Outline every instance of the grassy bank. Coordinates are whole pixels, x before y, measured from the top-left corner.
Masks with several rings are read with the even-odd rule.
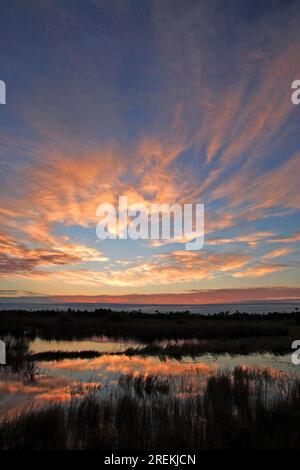
[[[274,377],[268,370],[262,371],[236,368],[233,373],[226,372],[210,377],[204,393],[193,389],[187,389],[180,393],[171,382],[158,377],[126,376],[121,379],[118,386],[109,393],[91,391],[80,398],[73,398],[67,405],[55,404],[39,410],[30,410],[0,424],[0,449],[62,449],[145,450],[244,449],[300,449],[300,383],[294,380],[283,383],[280,377]]]

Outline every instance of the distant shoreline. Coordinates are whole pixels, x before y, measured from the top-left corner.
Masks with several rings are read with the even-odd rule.
[[[10,310],[11,311],[17,310],[36,311],[60,310],[63,311],[72,310],[93,312],[94,310],[105,309],[111,310],[116,312],[120,311],[129,312],[135,311],[152,314],[157,313],[169,313],[189,311],[192,314],[201,314],[205,315],[221,313],[227,311],[232,314],[238,311],[246,313],[265,314],[275,311],[281,313],[291,313],[300,308],[300,300],[288,300],[286,301],[258,301],[231,303],[195,304],[141,304],[137,303],[127,304],[123,303],[93,302],[76,302],[60,303],[26,302],[22,301],[8,302],[0,301],[0,311]]]

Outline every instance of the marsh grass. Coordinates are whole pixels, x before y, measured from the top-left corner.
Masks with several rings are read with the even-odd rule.
[[[38,369],[36,362],[30,355],[29,346],[31,340],[23,335],[19,337],[8,336],[5,341],[6,347],[6,357],[7,365],[3,366],[0,366],[0,375],[2,381],[12,377],[21,381],[24,383],[31,383],[35,382]]]
[[[39,410],[28,410],[1,423],[0,428],[0,449],[95,449],[111,451],[120,450],[163,450],[248,449],[300,449],[300,383],[294,379],[286,381],[269,370],[235,368],[234,370],[217,373],[209,378],[204,393],[194,390],[181,397],[175,387],[170,382],[155,376],[126,376],[109,393],[97,390],[92,390],[78,399],[78,394],[66,404],[53,404]]]
[[[227,340],[200,340],[197,342],[190,342],[189,340],[185,340],[179,343],[173,343],[159,344],[153,342],[143,346],[133,347],[128,348],[122,353],[128,356],[157,356],[162,359],[169,358],[180,360],[188,356],[195,358],[207,353],[218,354],[233,354],[248,355],[255,352],[266,353],[271,351],[275,354],[285,354],[287,350],[286,342],[283,338],[273,339],[270,345],[268,338],[261,337],[258,343],[255,339],[252,341],[246,341],[245,339]]]
[[[141,343],[140,348],[133,348],[126,351],[126,355],[155,355],[166,357],[180,358],[187,355],[196,356],[206,352],[248,354],[252,352],[272,352],[276,354],[284,354],[290,351],[292,341],[300,335],[299,318],[300,312],[294,312],[289,314],[271,313],[263,315],[240,313],[230,314],[222,313],[215,315],[200,315],[187,312],[175,312],[167,314],[145,314],[141,312],[114,312],[108,309],[103,309],[92,312],[70,310],[66,312],[58,311],[0,311],[0,333],[1,337],[12,336],[26,342],[38,337],[47,340],[71,340],[88,339],[96,335],[114,339],[133,340]],[[76,357],[66,357],[71,352],[58,351],[50,354],[43,353],[43,360],[57,360]],[[157,342],[183,340],[184,344],[170,344],[164,347]],[[97,353],[90,351],[90,357],[97,357]],[[198,340],[193,345],[189,340]],[[37,360],[42,360],[40,355]]]
[[[89,350],[91,351],[49,351],[33,353],[27,356],[27,360],[32,361],[60,361],[66,359],[90,359],[99,357],[103,354],[97,351]]]
[[[127,391],[131,389],[139,396],[142,397],[160,393],[164,394],[168,394],[171,390],[172,384],[169,379],[161,378],[156,375],[145,375],[141,374],[137,375],[127,374],[120,377],[119,382],[120,386]]]

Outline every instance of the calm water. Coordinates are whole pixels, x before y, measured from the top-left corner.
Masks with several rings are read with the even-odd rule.
[[[189,310],[191,313],[210,314],[214,314],[227,311],[231,313],[238,312],[265,314],[271,312],[292,312],[296,309],[300,309],[300,301],[276,302],[261,302],[230,304],[190,305],[155,305],[125,304],[89,303],[44,303],[16,302],[18,301],[10,302],[0,301],[0,309],[12,310],[14,309],[35,310],[66,310],[70,308],[77,310],[83,310],[92,311],[96,309],[103,309],[108,308],[115,311],[137,311],[141,310],[146,313],[153,313],[157,312],[166,313],[177,311],[185,311]]]
[[[113,340],[102,336],[80,341],[48,341],[37,338],[29,344],[29,352],[62,351],[80,351],[95,350],[102,353],[101,357],[90,359],[67,359],[60,361],[46,361],[37,363],[34,380],[28,380],[27,376],[7,372],[3,365],[0,374],[0,417],[17,413],[27,407],[47,404],[54,401],[64,401],[69,400],[79,387],[83,389],[92,385],[100,385],[104,392],[117,384],[120,377],[125,374],[155,374],[168,378],[173,378],[178,388],[179,394],[189,387],[194,386],[199,390],[204,389],[209,376],[224,369],[232,369],[237,366],[269,368],[272,374],[285,380],[293,376],[300,376],[300,366],[294,366],[291,362],[291,355],[277,356],[270,354],[255,354],[247,356],[236,355],[232,356],[227,354],[217,355],[206,354],[194,359],[186,357],[181,360],[167,359],[163,360],[158,357],[141,357],[137,356],[129,357],[121,353],[129,347],[135,347],[141,344],[133,341]]]

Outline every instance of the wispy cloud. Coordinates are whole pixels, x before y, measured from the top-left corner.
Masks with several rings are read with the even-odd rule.
[[[272,264],[270,259],[291,254],[300,238],[295,219],[300,212],[299,169],[300,164],[299,117],[290,100],[290,82],[300,74],[298,55],[300,40],[298,6],[275,2],[272,8],[261,2],[253,16],[234,2],[229,2],[225,12],[218,1],[205,2],[152,1],[138,11],[131,5],[118,6],[90,1],[78,9],[67,5],[57,7],[56,3],[30,4],[25,16],[41,43],[34,44],[21,15],[14,15],[14,28],[8,28],[11,23],[10,9],[4,11],[6,40],[9,46],[2,69],[14,83],[16,95],[3,137],[0,153],[1,207],[0,271],[3,281],[23,280],[34,281],[58,279],[63,285],[103,286],[124,289],[144,286],[187,285],[218,280],[266,278],[274,273],[284,273],[291,265],[288,261]],[[103,202],[116,203],[119,195],[127,195],[130,203],[206,203],[204,251],[192,255],[161,242],[125,247],[127,261],[120,260],[119,251],[105,244],[95,248],[96,207]],[[18,81],[10,75],[12,70],[18,70],[24,86],[20,89]],[[270,243],[292,245],[269,252]],[[289,217],[293,225],[281,222]]]

